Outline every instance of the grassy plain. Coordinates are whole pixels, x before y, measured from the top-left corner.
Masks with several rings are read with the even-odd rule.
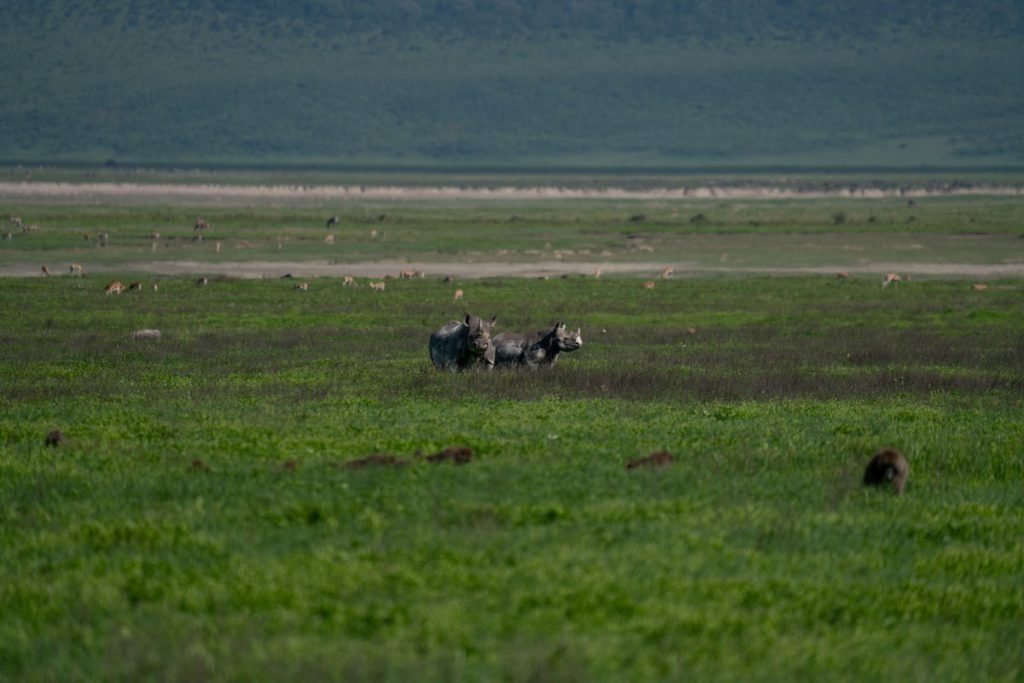
[[[439,280],[391,281],[382,295],[323,277],[302,294],[287,280],[162,280],[160,290],[105,297],[96,277],[3,279],[0,309],[0,678],[14,680],[636,680],[1020,680],[1024,674],[1024,459],[1024,292],[1014,280],[973,292],[964,281],[915,281],[883,291],[875,281],[815,277],[679,279],[646,291],[633,279],[480,280],[467,287],[467,307],[483,315],[499,314],[500,328],[530,330],[560,319],[583,329],[585,346],[550,372],[448,375],[428,367],[428,332],[463,311]],[[476,453],[471,464],[349,470],[338,465],[371,452],[429,452],[451,444],[468,444]],[[901,499],[859,486],[866,457],[883,444],[902,448],[911,463],[910,484]],[[624,460],[667,447],[677,462],[664,470],[626,472]],[[164,330],[158,342],[132,341],[127,333],[143,326]],[[42,436],[56,426],[69,436],[65,447],[47,449]]]
[[[745,680],[1021,680],[1024,675],[1024,290],[1020,279],[985,278],[989,289],[973,290],[970,279],[917,277],[883,290],[873,272],[879,262],[991,267],[1021,264],[1021,200],[972,197],[906,200],[424,202],[295,202],[208,206],[6,203],[0,212],[40,227],[0,243],[0,267],[86,264],[89,276],[0,279],[0,680]],[[642,273],[605,278],[389,280],[383,294],[321,276],[299,293],[291,280],[216,277],[220,260],[350,264],[388,259],[456,264],[558,260],[794,268],[822,264],[867,272],[848,281],[825,275],[681,277],[642,290]],[[562,320],[582,330],[585,345],[550,372],[441,374],[427,362],[428,333],[466,311],[499,317],[499,329],[532,331]],[[863,489],[858,481],[869,454],[885,444],[904,450],[912,470],[904,497]],[[379,451],[405,457],[457,444],[474,448],[472,463],[350,470],[343,463]],[[205,288],[188,278],[161,277],[155,293],[146,263],[196,261],[214,276]],[[624,461],[665,447],[677,460],[665,470],[626,472]],[[121,296],[103,296],[102,286],[114,277],[148,286]],[[55,427],[68,434],[65,446],[46,449],[42,437]],[[212,224],[202,243],[190,242],[198,214]],[[160,341],[133,341],[131,330],[161,328]],[[341,216],[334,246],[323,242],[330,214]]]

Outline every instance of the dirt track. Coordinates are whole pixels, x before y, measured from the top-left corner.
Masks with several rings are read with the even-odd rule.
[[[304,277],[340,277],[346,275],[360,277],[379,278],[406,270],[415,270],[429,277],[457,276],[468,279],[495,277],[558,277],[564,275],[592,275],[599,268],[607,276],[651,277],[659,273],[666,264],[653,262],[637,262],[621,263],[544,261],[531,263],[470,262],[424,263],[393,260],[342,264],[323,261],[235,261],[211,263],[192,261],[151,261],[118,263],[107,266],[97,265],[89,268],[90,272],[134,272],[165,276],[202,275],[221,275],[239,278],[274,278],[289,274]],[[675,277],[719,275],[833,275],[842,269],[854,276],[879,277],[888,272],[940,278],[1024,278],[1024,264],[990,264],[908,263],[877,262],[852,268],[835,266],[793,267],[713,267],[690,264],[674,264]],[[0,265],[0,277],[29,277],[42,275],[37,265],[21,264]]]

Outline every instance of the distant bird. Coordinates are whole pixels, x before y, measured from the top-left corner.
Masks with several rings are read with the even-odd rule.
[[[874,486],[883,485],[890,485],[895,495],[900,495],[903,491],[909,471],[908,463],[902,454],[894,448],[884,448],[875,453],[867,465],[863,479],[864,485]]]

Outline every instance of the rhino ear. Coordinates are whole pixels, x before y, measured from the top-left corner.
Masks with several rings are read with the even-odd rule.
[[[493,325],[496,323],[497,315],[495,314],[490,321],[491,325]]]
[[[469,326],[471,321],[471,315],[467,313],[465,316],[464,321],[467,326]]]
[[[559,321],[556,325],[556,331],[562,331],[564,330],[566,326],[564,322],[563,321]]]

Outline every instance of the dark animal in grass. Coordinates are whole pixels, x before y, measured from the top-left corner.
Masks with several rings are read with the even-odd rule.
[[[45,445],[48,447],[57,447],[64,443],[66,439],[62,432],[58,429],[53,429],[45,436]]]
[[[338,225],[340,221],[338,216],[331,216],[326,222],[326,227],[329,228]]]
[[[390,454],[378,453],[374,453],[364,457],[349,461],[344,464],[345,469],[359,469],[376,466],[394,466],[399,467],[407,464],[407,460],[398,457]]]
[[[662,467],[670,465],[673,461],[671,454],[666,451],[656,451],[645,457],[631,459],[627,461],[626,466],[627,470],[645,467]]]
[[[289,471],[293,471],[297,469],[297,460],[286,460],[281,465],[281,469]]]
[[[867,465],[864,475],[863,481],[865,485],[872,486],[890,485],[895,495],[900,495],[903,491],[909,471],[908,463],[904,457],[898,450],[891,448],[884,448],[875,453]]]
[[[463,321],[451,321],[430,336],[428,346],[431,360],[437,368],[444,370],[463,370],[476,366],[481,366],[491,369],[495,363],[495,349],[491,339],[491,331],[496,320],[496,316],[488,322],[476,316],[467,314]]]
[[[425,457],[428,462],[435,463],[445,462],[450,460],[458,464],[465,464],[471,460],[473,452],[471,448],[464,446],[453,446],[443,449],[443,450]]]
[[[500,366],[527,366],[533,368],[553,366],[560,352],[573,352],[583,345],[580,328],[574,331],[567,330],[564,322],[559,322],[549,331],[541,331],[527,335],[512,333],[500,333],[493,338],[496,364]]]
[[[200,459],[193,459],[190,465],[191,469],[195,470],[206,471],[210,470],[210,466]]]

